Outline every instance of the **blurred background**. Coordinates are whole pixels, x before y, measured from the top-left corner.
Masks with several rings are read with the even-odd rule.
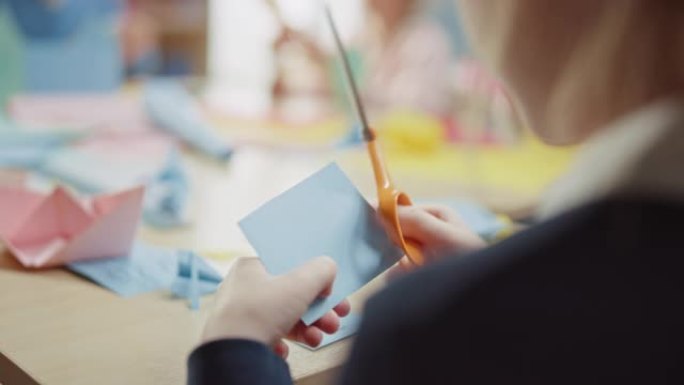
[[[82,195],[113,191],[137,184],[148,185],[142,236],[156,243],[193,248],[216,254],[250,251],[235,223],[256,207],[331,161],[337,161],[369,200],[375,200],[372,175],[346,91],[343,76],[319,0],[0,0],[0,183],[47,191],[61,184]],[[574,149],[550,149],[531,138],[499,84],[473,56],[460,28],[458,15],[451,0],[332,0],[332,7],[370,115],[384,148],[395,183],[420,201],[441,202],[467,210],[497,233],[511,221],[528,219],[542,193],[571,161]]]

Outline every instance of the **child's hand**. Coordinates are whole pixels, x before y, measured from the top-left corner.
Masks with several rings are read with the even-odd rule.
[[[456,255],[478,250],[485,247],[486,243],[476,234],[459,218],[457,214],[447,207],[435,206],[400,206],[399,211],[399,219],[404,237],[420,245],[427,264],[433,262],[444,256],[451,255]],[[398,268],[392,270],[391,275],[397,275],[411,268],[410,264],[402,261]]]
[[[312,261],[285,275],[275,277],[268,274],[259,260],[255,258],[242,258],[236,261],[228,276],[221,286],[217,295],[214,309],[205,327],[202,341],[207,342],[215,340],[233,338],[253,340],[272,346],[275,352],[285,358],[289,352],[287,346],[281,339],[288,338],[314,347],[320,344],[324,333],[331,334],[339,329],[339,317],[347,316],[351,307],[346,300],[314,324],[308,327],[299,320],[312,302],[318,297],[328,295],[336,274],[336,264],[331,258],[322,257]]]

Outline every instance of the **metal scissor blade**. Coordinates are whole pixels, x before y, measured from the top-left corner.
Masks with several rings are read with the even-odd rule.
[[[335,22],[329,5],[327,2],[324,6],[327,19],[333,35],[337,49],[342,61],[345,75],[350,93],[353,100],[353,104],[358,118],[363,130],[363,136],[366,141],[372,141],[375,137],[368,123],[367,117],[356,82],[354,78],[351,66]]]

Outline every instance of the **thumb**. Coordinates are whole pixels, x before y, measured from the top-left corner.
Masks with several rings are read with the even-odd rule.
[[[319,295],[327,290],[333,285],[337,270],[337,266],[334,260],[329,257],[318,257],[280,277],[282,283],[295,290],[300,299],[304,300],[308,304],[313,302]]]

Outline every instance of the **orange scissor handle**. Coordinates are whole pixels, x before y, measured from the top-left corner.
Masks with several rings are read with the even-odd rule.
[[[382,217],[391,228],[395,242],[399,244],[410,260],[416,265],[423,265],[425,261],[424,256],[419,246],[413,242],[406,240],[403,234],[399,220],[398,211],[398,206],[411,206],[412,202],[409,196],[395,189],[388,172],[380,152],[377,140],[373,139],[367,142],[367,145],[375,176],[378,196],[379,210]]]

